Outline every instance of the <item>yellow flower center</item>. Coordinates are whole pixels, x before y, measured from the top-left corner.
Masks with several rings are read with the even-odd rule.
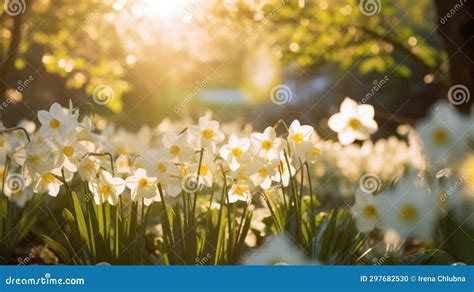
[[[448,134],[445,129],[441,128],[438,128],[433,131],[432,136],[433,141],[438,145],[444,145],[448,138]]]
[[[159,171],[162,173],[166,172],[167,168],[165,164],[161,163],[159,163],[158,166]]]
[[[313,147],[310,152],[311,155],[314,156],[319,156],[321,151],[318,147]]]
[[[237,148],[233,148],[231,151],[232,155],[236,157],[238,157],[242,154],[242,150],[240,148],[236,147]]]
[[[246,190],[247,189],[241,186],[237,186],[234,192],[237,195],[241,197],[243,197]]]
[[[202,176],[206,176],[209,170],[207,166],[203,165],[202,164],[199,170],[199,175]]]
[[[214,135],[214,131],[212,129],[208,128],[202,131],[202,136],[208,139],[211,139]]]
[[[140,180],[139,178],[138,185],[138,186],[143,188],[148,186],[148,180],[145,178],[141,178]]]
[[[74,148],[70,146],[65,146],[63,150],[64,155],[69,156],[67,157],[71,157],[74,153]]]
[[[49,123],[50,127],[55,129],[59,127],[60,125],[60,124],[59,120],[58,120],[54,118],[50,120]]]
[[[300,143],[304,141],[304,134],[302,132],[298,132],[293,135],[292,140],[296,143]]]
[[[411,205],[407,204],[400,208],[399,213],[400,218],[405,221],[410,221],[414,220],[417,216],[417,211],[415,207]]]
[[[259,173],[259,176],[262,177],[267,177],[269,173],[268,169],[264,167],[265,168],[261,168],[258,173]]]
[[[128,167],[128,161],[124,159],[125,160],[121,160],[118,164],[119,167],[123,168]]]
[[[84,165],[84,169],[88,170],[86,171],[90,171],[94,170],[95,166],[95,163],[91,161],[89,161]]]
[[[102,185],[100,190],[101,194],[107,194],[111,191],[111,187],[109,185],[103,184],[105,185]]]
[[[356,118],[352,118],[350,119],[349,119],[348,123],[348,127],[349,127],[354,130],[359,130],[362,126],[362,124],[360,120]]]
[[[272,148],[273,144],[271,141],[267,140],[266,140],[264,141],[263,141],[261,145],[264,150],[268,151]]]
[[[44,175],[43,174],[43,179],[47,184],[51,184],[52,183],[56,180],[55,179],[54,175],[50,174],[52,173],[48,173]]]
[[[362,211],[364,217],[369,218],[373,218],[377,216],[378,212],[375,206],[371,204],[365,206]]]
[[[179,146],[175,145],[172,145],[169,149],[170,153],[174,155],[175,155],[179,154],[180,150],[181,150]]]
[[[0,139],[0,147],[3,148],[5,143],[5,140],[4,139]]]
[[[39,161],[40,160],[40,156],[38,155],[31,155],[31,157],[30,155],[28,159],[31,163],[35,163]]]

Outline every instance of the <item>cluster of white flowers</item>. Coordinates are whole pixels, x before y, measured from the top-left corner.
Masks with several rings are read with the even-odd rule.
[[[137,134],[110,125],[100,130],[89,117],[79,118],[79,111],[70,106],[66,109],[55,102],[48,111],[39,111],[38,116],[40,126],[37,132],[33,123],[23,122],[17,127],[26,131],[10,131],[0,136],[0,161],[4,194],[22,207],[36,192],[57,196],[61,189],[80,181],[86,182],[96,204],[116,204],[121,196],[127,195],[133,200],[149,205],[166,197],[173,198],[184,192],[190,193],[206,188],[228,186],[227,204],[241,201],[250,203],[255,194],[277,186],[287,186],[304,161],[314,165],[314,181],[319,193],[344,193],[344,185],[356,188],[346,188],[352,195],[357,193],[352,211],[360,231],[367,232],[376,227],[394,229],[404,236],[428,237],[439,215],[440,196],[446,196],[443,208],[466,208],[465,199],[470,198],[468,212],[472,212],[474,155],[470,147],[473,138],[472,119],[462,117],[444,103],[438,106],[431,117],[416,127],[419,134],[408,127],[399,129],[405,140],[393,137],[373,143],[367,139],[379,128],[374,119],[374,108],[369,105],[360,105],[348,98],[342,103],[340,112],[329,118],[329,127],[337,133],[340,143],[322,140],[312,127],[295,120],[282,132],[284,122],[277,127],[268,127],[262,132],[253,132],[251,126],[242,127],[237,123],[221,124],[208,114],[200,118],[197,126],[188,121],[178,122],[164,121],[154,129],[144,126]],[[447,158],[457,162],[452,165],[453,173],[444,185],[433,185],[435,180],[423,180],[405,175],[408,169],[424,170],[446,164]],[[368,194],[358,190],[359,178],[366,173],[375,174],[386,186]],[[451,195],[447,192],[460,176],[464,181],[453,193],[461,195]],[[21,178],[21,186],[12,185],[7,179],[14,174]],[[401,180],[394,188],[389,187],[396,180]],[[362,144],[351,144],[356,140],[363,140]],[[332,191],[322,191],[329,187]],[[428,156],[424,159],[423,150]]]
[[[74,183],[74,179],[79,178],[87,183],[97,205],[107,202],[113,205],[117,203],[120,195],[129,194],[133,201],[143,201],[145,205],[149,205],[154,201],[160,201],[162,196],[176,197],[182,192],[194,192],[187,184],[190,176],[195,176],[197,186],[211,187],[222,185],[225,177],[229,184],[228,203],[239,201],[250,202],[252,195],[259,190],[265,190],[277,183],[288,184],[289,178],[302,161],[311,160],[320,153],[312,141],[314,128],[295,121],[289,126],[287,139],[278,137],[274,128],[268,127],[261,133],[256,132],[242,138],[235,134],[231,135],[228,140],[220,128],[220,124],[209,116],[200,117],[198,125],[192,125],[179,132],[172,133],[169,126],[165,134],[161,125],[154,131],[144,127],[137,135],[122,129],[116,131],[111,127],[98,134],[88,116],[78,121],[79,112],[71,107],[67,110],[55,102],[48,111],[39,111],[38,116],[41,125],[38,131],[30,133],[30,143],[26,137],[10,139],[9,135],[3,134],[3,157],[10,157],[15,166],[15,170],[9,169],[8,173],[16,172],[22,176],[24,185],[15,197],[30,189],[35,193],[47,193],[52,196],[57,196],[61,188]],[[289,152],[285,160],[285,151]]]
[[[434,105],[430,116],[416,125],[416,131],[410,134],[414,140],[418,139],[419,143],[413,143],[421,146],[423,151],[417,155],[409,154],[406,159],[417,160],[425,155],[424,161],[417,162],[420,167],[417,173],[410,171],[408,175],[401,177],[394,187],[385,190],[378,194],[361,191],[357,192],[355,202],[352,211],[360,231],[368,232],[377,227],[396,231],[403,238],[412,238],[427,239],[433,233],[438,219],[443,216],[454,216],[463,223],[471,217],[474,209],[474,154],[472,150],[474,139],[473,116],[463,116],[443,101]],[[474,227],[474,219],[467,223]],[[392,166],[385,164],[386,169]]]

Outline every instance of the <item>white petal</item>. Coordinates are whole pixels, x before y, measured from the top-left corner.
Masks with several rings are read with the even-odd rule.
[[[343,131],[345,132],[341,132],[338,134],[338,138],[342,145],[348,145],[354,142],[355,140],[355,136],[354,132],[350,131]]]
[[[365,119],[373,119],[374,115],[374,107],[370,105],[366,104],[365,104],[358,106],[358,112],[360,119],[364,120]]]
[[[328,124],[329,128],[335,132],[341,132],[345,127],[347,123],[347,120],[345,116],[340,113],[337,113],[330,117],[329,121],[328,119]]]
[[[346,97],[342,103],[340,109],[341,113],[345,115],[356,115],[357,113],[358,104],[353,100],[347,97]]]

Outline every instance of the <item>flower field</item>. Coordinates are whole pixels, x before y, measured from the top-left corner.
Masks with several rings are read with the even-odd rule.
[[[24,120],[15,127],[2,129],[0,139],[2,190],[0,201],[0,255],[5,264],[56,264],[79,265],[115,264],[178,265],[272,265],[276,264],[315,265],[462,264],[473,264],[472,241],[474,237],[474,145],[473,116],[459,114],[453,105],[443,101],[436,103],[425,118],[412,126],[400,124],[395,135],[372,142],[371,138],[378,130],[373,107],[345,97],[338,111],[327,122],[329,128],[337,134],[338,141],[322,139],[312,126],[297,120],[286,123],[283,119],[258,131],[250,124],[239,122],[221,123],[209,112],[197,120],[164,120],[155,127],[142,126],[137,133],[117,127],[94,114],[94,108],[89,104],[64,108],[58,102],[37,113],[37,124]]]

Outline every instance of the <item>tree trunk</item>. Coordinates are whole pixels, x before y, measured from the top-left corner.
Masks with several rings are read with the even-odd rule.
[[[17,54],[19,45],[20,45],[22,32],[21,31],[22,19],[23,13],[19,13],[19,14],[13,17],[13,23],[12,34],[9,48],[3,60],[1,60],[0,77],[0,102],[3,102],[5,99],[5,94],[8,87],[8,80],[10,72],[12,71]]]
[[[465,86],[464,88],[456,90],[458,95],[454,97],[452,90],[448,93],[448,97],[452,103],[453,98],[459,110],[463,112],[469,112],[473,102],[474,86],[474,1],[470,0],[434,0],[438,16],[438,31],[444,43],[445,48],[448,54],[449,64],[450,85],[452,89],[457,85]]]

